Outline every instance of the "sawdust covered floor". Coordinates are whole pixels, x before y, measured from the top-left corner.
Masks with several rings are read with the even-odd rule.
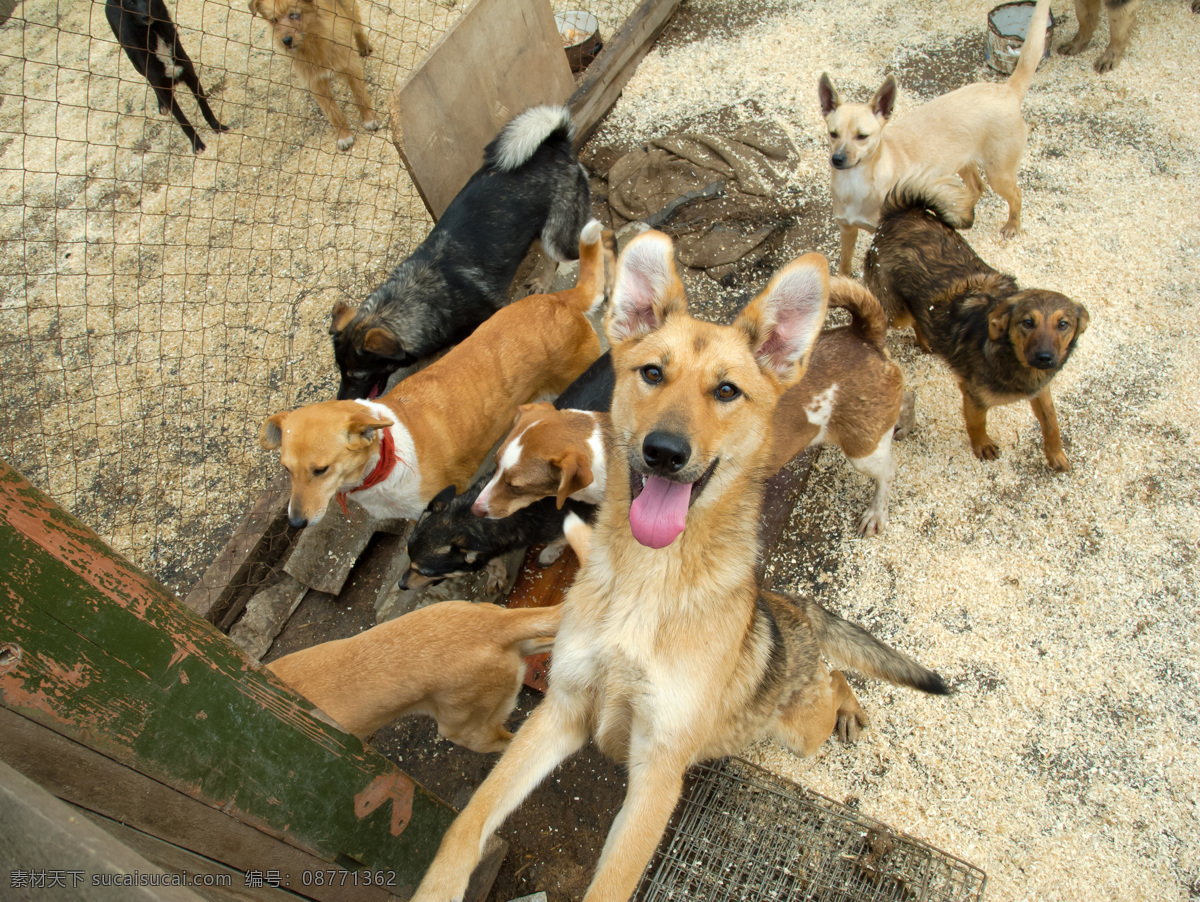
[[[807,592],[943,673],[958,690],[950,699],[933,699],[865,680],[855,684],[873,724],[854,748],[830,744],[807,762],[766,743],[749,751],[757,762],[979,865],[989,873],[988,899],[1179,900],[1200,898],[1200,630],[1197,626],[1200,377],[1197,295],[1200,174],[1200,77],[1179,36],[1196,37],[1200,21],[1183,2],[1144,6],[1125,61],[1103,78],[1090,69],[1108,39],[1102,24],[1091,48],[1078,58],[1054,56],[1038,73],[1023,106],[1031,134],[1021,171],[1024,234],[1001,242],[1004,202],[986,193],[968,240],[983,258],[1027,285],[1058,289],[1088,305],[1092,325],[1053,388],[1073,472],[1059,477],[1046,469],[1037,425],[1026,404],[992,410],[988,427],[1003,449],[1000,462],[977,462],[966,443],[957,390],[940,362],[915,351],[910,333],[893,333],[888,344],[917,394],[918,431],[896,449],[899,463],[887,533],[869,542],[854,537],[854,524],[871,491],[837,451],[825,451],[768,574],[778,588]],[[971,80],[995,78],[981,63],[986,3],[893,4],[875,0],[756,4],[696,0],[682,8],[675,35],[648,56],[596,141],[633,146],[706,112],[751,101],[791,133],[801,152],[787,191],[828,218],[828,167],[815,91],[819,73],[829,70],[844,98],[866,100],[889,70],[900,77],[900,118],[921,102]],[[1056,0],[1057,44],[1076,30],[1072,5]],[[832,238],[823,245],[791,248],[837,253]]]

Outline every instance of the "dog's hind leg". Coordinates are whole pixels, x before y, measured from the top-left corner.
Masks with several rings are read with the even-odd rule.
[[[337,132],[337,145],[339,150],[346,151],[353,147],[355,139],[349,128],[348,120],[333,95],[329,78],[317,75],[312,77],[309,83],[309,87],[317,103]]]
[[[849,458],[852,465],[860,472],[875,480],[875,491],[873,499],[861,516],[858,525],[859,535],[865,537],[877,535],[883,531],[887,523],[891,484],[895,471],[895,463],[892,451],[892,430],[885,431],[873,452],[865,457]]]
[[[362,118],[363,128],[369,131],[376,131],[380,126],[364,77],[361,63],[358,59],[350,56],[351,62],[344,74]]]
[[[630,757],[628,787],[625,800],[613,823],[603,848],[595,873],[583,902],[624,902],[632,896],[643,871],[654,853],[682,792],[683,778],[688,761],[681,756],[679,746],[648,745]]]
[[[155,55],[147,55],[145,77],[156,95],[160,111],[171,113],[190,142],[194,153],[198,154],[204,151],[206,146],[174,98],[173,89],[174,82],[160,59]]]
[[[973,226],[975,215],[975,208],[982,195],[984,186],[977,166],[973,163],[961,169],[958,173],[969,193],[969,203],[967,207],[967,211],[959,228],[964,230],[969,229]]]
[[[988,170],[987,177],[992,189],[1008,202],[1009,218],[1001,230],[1002,239],[1011,239],[1020,233],[1020,218],[1022,206],[1022,198],[1016,175],[1019,156],[1011,167],[1004,165],[997,166]]]
[[[1038,420],[1042,431],[1045,456],[1050,467],[1059,472],[1066,472],[1070,470],[1070,464],[1063,450],[1056,412],[1049,388],[1047,388],[1030,401],[1033,412]]]
[[[893,432],[893,439],[897,441],[905,439],[915,428],[915,392],[908,390],[903,392],[900,411]]]
[[[1075,55],[1085,49],[1090,42],[1099,19],[1101,0],[1075,0],[1075,7],[1078,23],[1077,32],[1072,39],[1060,45],[1058,49],[1062,55]]]
[[[443,837],[438,852],[413,898],[413,902],[440,902],[463,898],[472,871],[479,859],[485,840],[524,799],[559,763],[579,749],[587,739],[586,710],[580,696],[554,692],[554,686],[518,732],[506,751]]]
[[[227,132],[230,128],[218,120],[210,106],[193,63],[184,49],[176,32],[173,36],[174,43],[173,48],[174,58],[182,70],[180,79],[190,88],[205,119],[210,128],[217,132]]]
[[[805,757],[813,756],[828,737],[836,730],[843,742],[855,742],[861,730],[867,726],[868,720],[842,673],[836,670],[819,676],[810,684],[810,689],[791,701],[769,726],[771,736],[796,754]],[[824,665],[817,662],[817,667],[824,671]]]

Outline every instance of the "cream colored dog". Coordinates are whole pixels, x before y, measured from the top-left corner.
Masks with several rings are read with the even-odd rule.
[[[1038,0],[1014,74],[1003,84],[981,82],[968,85],[930,101],[895,124],[890,123],[898,86],[890,74],[868,103],[842,103],[827,73],[820,76],[819,97],[828,132],[832,178],[833,213],[841,234],[840,274],[850,275],[858,229],[873,232],[878,225],[881,206],[888,193],[903,178],[925,168],[941,174],[957,173],[969,189],[971,213],[964,227],[971,225],[974,205],[982,193],[981,168],[993,190],[1007,201],[1010,216],[1000,232],[1004,238],[1013,238],[1020,230],[1021,194],[1016,177],[1028,134],[1020,107],[1044,51],[1050,0]]]

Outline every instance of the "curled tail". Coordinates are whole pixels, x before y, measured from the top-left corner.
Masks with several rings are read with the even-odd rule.
[[[863,628],[847,621],[828,611],[811,599],[798,598],[811,625],[818,645],[823,653],[836,663],[859,671],[871,677],[938,695],[950,695],[950,689],[936,672],[929,670],[910,657],[894,649],[877,639]]]
[[[578,290],[575,295],[581,312],[589,313],[598,308],[611,291],[612,274],[615,268],[615,239],[612,231],[603,230],[599,221],[593,218],[585,225],[580,234],[578,275],[576,286]]]
[[[846,309],[852,315],[851,328],[865,341],[881,351],[885,351],[885,342],[888,325],[888,318],[881,304],[872,292],[861,283],[851,278],[839,275],[830,277],[829,307]]]
[[[569,147],[574,131],[568,108],[564,106],[538,106],[529,109],[512,119],[485,149],[484,162],[487,168],[494,171],[509,172],[516,170],[529,161],[542,145],[552,140],[565,142]]]
[[[562,605],[554,605],[549,607],[509,609],[507,620],[507,644],[515,644],[520,655],[525,656],[550,651],[560,624],[562,613]]]
[[[1050,11],[1050,0],[1037,0],[1015,68],[1007,83],[1023,97],[1030,85],[1039,63],[1044,55],[1046,32]]]
[[[880,219],[881,223],[891,218],[913,210],[930,212],[941,222],[954,229],[968,228],[973,219],[973,206],[969,192],[957,175],[945,175],[926,169],[900,182],[889,192],[882,205]]]

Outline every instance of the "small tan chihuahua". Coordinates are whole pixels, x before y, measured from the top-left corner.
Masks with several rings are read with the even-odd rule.
[[[859,228],[872,233],[878,225],[882,203],[897,182],[923,169],[938,174],[958,173],[970,193],[970,209],[964,228],[972,225],[974,206],[983,191],[980,168],[994,191],[1007,201],[1010,216],[1000,232],[1004,238],[1012,238],[1020,232],[1021,193],[1017,183],[1017,172],[1028,134],[1021,113],[1021,103],[1044,52],[1050,0],[1038,0],[1015,70],[1005,84],[981,82],[968,85],[934,99],[886,129],[894,107],[897,90],[895,78],[889,74],[869,103],[842,103],[827,72],[819,80],[819,98],[829,137],[834,218],[841,232],[840,274],[850,275]]]

